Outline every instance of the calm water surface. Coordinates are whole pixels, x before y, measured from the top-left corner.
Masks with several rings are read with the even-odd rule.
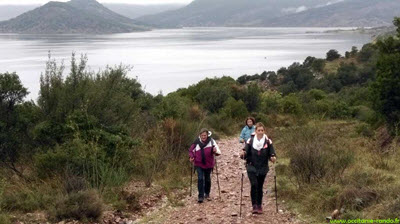
[[[138,79],[147,92],[154,94],[161,92],[165,94],[182,87],[186,87],[208,77],[227,75],[236,78],[244,74],[252,75],[267,70],[275,71],[283,66],[288,66],[294,62],[302,62],[307,56],[324,57],[327,51],[331,49],[336,49],[342,54],[353,46],[360,47],[371,40],[370,35],[353,33],[323,33],[329,28],[184,28],[186,29],[156,30],[148,32],[106,35],[30,35],[0,34],[0,73],[17,71],[23,83],[30,91],[29,98],[36,99],[38,95],[40,74],[44,71],[49,50],[53,56],[59,63],[63,60],[68,69],[72,52],[79,54],[86,53],[89,59],[88,64],[91,71],[97,71],[108,65],[112,66],[121,64],[133,66],[128,76]]]

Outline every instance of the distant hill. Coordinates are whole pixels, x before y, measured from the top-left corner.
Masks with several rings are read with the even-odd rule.
[[[184,4],[155,4],[147,5],[127,4],[107,3],[101,4],[111,10],[119,14],[129,18],[134,19],[146,15],[150,15],[181,8],[185,6]],[[42,5],[0,5],[0,21],[3,21],[11,19],[36,8]]]
[[[40,6],[41,5],[0,5],[0,21],[4,21],[18,16],[26,12],[34,9]]]
[[[117,13],[132,19],[135,19],[142,16],[155,14],[171,10],[175,10],[181,8],[182,8],[186,5],[182,4],[167,4],[147,5],[125,4],[108,3],[104,3],[103,5],[113,11]]]
[[[94,0],[72,0],[66,3],[60,2],[50,2],[31,11],[25,13],[15,18],[0,23],[0,32],[15,33],[44,33],[48,34],[59,33],[94,33],[98,34],[117,33],[131,32],[149,30],[149,28],[142,23],[133,20],[118,14],[105,7],[96,1]]]
[[[166,27],[203,26],[276,26],[288,27],[295,26],[299,27],[310,26],[383,26],[391,24],[393,17],[400,14],[400,0],[295,0],[194,0],[192,3],[183,8],[154,15],[144,16],[136,19],[146,23]]]
[[[293,13],[297,11],[300,11],[305,8],[317,5],[326,4],[326,0],[250,0],[195,0],[191,3],[183,8],[154,15],[146,16],[138,18],[138,20],[151,24],[167,27],[198,26],[251,26],[259,23],[265,19],[269,19]]]
[[[400,0],[348,0],[323,7],[310,9],[299,13],[284,16],[272,19],[265,19],[258,25],[267,26],[304,26],[308,27],[312,26],[316,27],[321,26],[328,27],[344,27],[348,26],[359,27],[369,27],[388,26],[392,25],[393,18],[396,16],[400,16]]]

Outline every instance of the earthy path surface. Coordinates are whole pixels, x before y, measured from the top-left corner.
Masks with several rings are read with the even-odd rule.
[[[206,201],[201,204],[197,204],[197,183],[193,182],[193,193],[192,197],[187,196],[184,200],[185,206],[170,209],[154,211],[153,215],[159,216],[158,218],[137,220],[137,222],[156,223],[215,223],[269,223],[273,224],[290,223],[302,223],[283,208],[279,208],[279,213],[276,213],[275,200],[273,189],[274,178],[273,177],[274,171],[271,165],[264,187],[264,192],[268,190],[268,194],[264,194],[263,205],[264,214],[258,215],[251,214],[250,187],[248,178],[246,172],[244,176],[244,183],[242,209],[242,218],[239,217],[240,190],[241,186],[241,174],[245,169],[242,161],[239,157],[242,145],[237,142],[237,138],[230,138],[217,141],[223,154],[218,157],[218,165],[219,179],[221,191],[221,199],[219,198],[217,180],[215,172],[212,175],[212,184],[211,195],[212,201]]]

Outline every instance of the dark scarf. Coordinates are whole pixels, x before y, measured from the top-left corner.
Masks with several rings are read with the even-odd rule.
[[[204,143],[199,139],[201,138],[198,138],[195,142],[196,146],[198,144],[201,150],[202,160],[202,164],[204,164],[205,166],[206,162],[205,152],[204,148],[208,145],[211,140],[211,137],[208,137]],[[212,154],[212,151],[211,152]]]

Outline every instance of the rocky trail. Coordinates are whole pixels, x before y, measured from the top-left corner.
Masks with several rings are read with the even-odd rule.
[[[269,191],[267,194],[264,193],[263,206],[264,214],[251,214],[250,185],[246,171],[244,174],[242,208],[242,218],[239,217],[240,191],[241,189],[241,175],[245,168],[243,162],[238,156],[241,151],[242,145],[237,142],[237,138],[230,138],[217,141],[222,153],[218,158],[218,168],[221,193],[221,199],[219,197],[216,173],[215,168],[212,177],[212,186],[210,195],[213,201],[206,201],[201,204],[197,203],[197,174],[193,175],[192,197],[188,196],[183,200],[184,206],[169,208],[161,208],[150,213],[141,219],[136,220],[135,223],[214,223],[273,223],[301,223],[294,215],[287,211],[283,207],[279,207],[279,212],[276,214],[275,200],[275,196],[273,188],[274,180],[274,170],[272,165],[270,165],[270,171],[267,176],[264,186],[264,192]]]

